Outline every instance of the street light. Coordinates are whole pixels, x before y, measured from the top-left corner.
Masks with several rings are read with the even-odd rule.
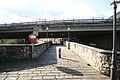
[[[51,33],[51,40],[52,42],[53,33]]]
[[[110,0],[110,4],[113,5],[114,5],[114,10],[113,23],[113,43],[112,56],[112,61],[111,70],[111,74],[110,77],[111,75],[111,80],[116,80],[116,73],[117,69],[116,62],[116,15],[117,3],[120,3],[120,0]]]
[[[110,0],[110,4],[112,5],[113,4],[117,5],[115,4],[120,3],[120,0]]]
[[[62,32],[62,41],[63,39],[64,34]]]
[[[46,33],[47,37],[47,42],[48,40],[48,27],[46,27],[47,35]]]
[[[70,41],[70,27],[68,27],[68,41]]]
[[[63,36],[64,34],[62,32],[61,36],[62,34],[61,43],[63,46]]]
[[[70,42],[69,44],[70,38],[70,27],[68,27],[68,49],[70,49]]]

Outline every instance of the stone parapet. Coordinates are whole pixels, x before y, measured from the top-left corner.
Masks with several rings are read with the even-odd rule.
[[[110,71],[111,61],[111,53],[112,55],[111,51],[100,49],[94,47],[88,46],[81,44],[73,42],[69,42],[67,41],[63,43],[65,44],[64,45],[71,50],[76,53],[90,65],[95,69],[101,73],[106,75],[110,75]],[[117,64],[118,62],[117,66],[118,70],[117,69],[118,73],[116,74],[120,75],[120,55],[118,52],[117,57]]]
[[[1,44],[0,47],[0,59],[1,61],[8,60],[12,60],[25,59],[29,59],[34,58],[38,56],[44,52],[51,44],[51,42],[47,43],[43,43],[37,44],[34,45],[34,51],[32,54],[32,45],[30,44]]]

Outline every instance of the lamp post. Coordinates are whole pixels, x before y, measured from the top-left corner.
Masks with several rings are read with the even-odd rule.
[[[68,27],[68,49],[70,49],[70,42],[69,44],[70,38],[70,27]]]
[[[70,41],[70,27],[68,27],[68,41]]]
[[[51,42],[53,38],[53,33],[51,33]]]
[[[111,80],[116,80],[116,72],[117,68],[116,63],[116,15],[117,3],[120,3],[120,0],[110,0],[110,4],[113,5],[114,5],[114,10],[113,23],[113,43],[112,56],[112,62],[111,60],[112,63],[111,68],[111,72],[110,77],[111,75]]]
[[[48,27],[46,27],[47,35],[46,33],[47,39],[48,42]]]
[[[62,32],[62,36],[63,38],[63,34]]]
[[[63,46],[63,36],[64,34],[62,32],[61,36],[62,34],[61,43]]]

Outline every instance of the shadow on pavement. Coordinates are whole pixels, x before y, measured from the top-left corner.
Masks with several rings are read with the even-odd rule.
[[[80,61],[76,61],[71,59],[64,58],[62,57],[61,59],[67,60],[75,62],[79,62]]]
[[[57,69],[65,73],[74,75],[79,76],[83,76],[83,74],[81,72],[71,69],[64,67],[57,67]]]
[[[34,59],[30,60],[26,60],[14,61],[10,62],[12,61],[4,62],[0,62],[0,73],[4,72],[8,72],[15,71],[24,70],[28,69],[35,68],[48,65],[57,64],[57,58],[56,47],[58,46],[53,45],[55,46],[52,46],[45,52],[38,57]]]

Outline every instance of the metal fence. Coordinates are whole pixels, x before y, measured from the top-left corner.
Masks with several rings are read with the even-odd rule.
[[[40,26],[53,25],[72,25],[85,24],[108,24],[112,23],[112,19],[102,19],[104,18],[100,19],[96,19],[94,18],[92,19],[78,19],[64,20],[53,20],[47,21],[47,20],[32,22],[26,22],[18,23],[4,24],[0,24],[0,27],[14,27],[27,26]],[[117,20],[118,24],[120,21],[120,20]]]

